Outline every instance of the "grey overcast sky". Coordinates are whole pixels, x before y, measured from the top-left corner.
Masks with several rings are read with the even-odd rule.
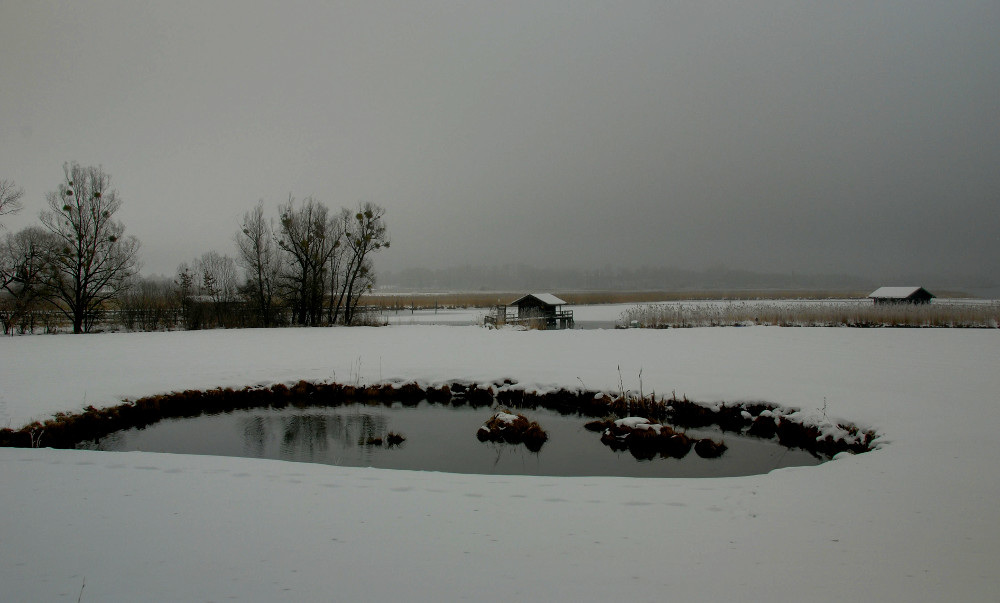
[[[36,222],[47,192],[56,190],[66,160],[105,167],[125,203],[119,216],[143,244],[144,273],[173,274],[178,264],[212,249],[233,254],[232,237],[243,213],[262,198],[270,215],[289,196],[312,196],[336,209],[366,199],[385,206],[393,245],[376,261],[379,269],[532,262],[555,268],[650,266],[886,275],[912,272],[1000,277],[1000,3],[996,0],[813,1],[791,0],[401,2],[91,1],[0,0],[0,178],[14,179],[26,192],[24,213],[4,221],[10,231]]]

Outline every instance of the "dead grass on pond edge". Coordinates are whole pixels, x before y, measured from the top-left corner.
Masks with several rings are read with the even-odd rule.
[[[842,452],[861,453],[875,449],[878,435],[873,429],[863,430],[852,423],[814,423],[798,410],[761,402],[746,402],[705,405],[674,396],[670,398],[566,389],[541,393],[518,388],[512,380],[485,384],[454,382],[433,386],[422,386],[414,382],[363,386],[302,381],[293,385],[277,384],[268,387],[222,388],[184,391],[146,397],[101,409],[89,406],[79,413],[58,413],[48,420],[32,423],[18,429],[0,428],[0,447],[45,447],[73,449],[78,443],[97,440],[116,431],[144,427],[166,418],[195,417],[199,415],[257,408],[310,407],[334,407],[346,404],[390,405],[398,402],[412,407],[424,400],[434,403],[458,406],[491,407],[496,404],[513,409],[546,409],[593,418],[634,416],[685,428],[693,428],[717,425],[724,431],[765,438],[775,438],[784,446],[804,449],[817,456],[831,457]]]

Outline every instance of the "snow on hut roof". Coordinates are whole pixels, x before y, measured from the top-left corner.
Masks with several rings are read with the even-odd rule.
[[[881,287],[873,292],[868,296],[869,298],[886,299],[903,299],[907,298],[921,290],[922,290],[922,287]]]
[[[533,293],[521,297],[509,304],[510,305],[517,305],[528,297],[533,297],[545,304],[555,306],[568,304],[565,301],[549,293]]]

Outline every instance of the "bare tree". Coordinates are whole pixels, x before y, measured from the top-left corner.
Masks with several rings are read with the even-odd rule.
[[[214,250],[203,254],[197,262],[198,268],[202,278],[201,283],[201,294],[207,296],[213,301],[219,303],[228,303],[236,300],[239,285],[235,261],[229,255],[221,255]]]
[[[343,260],[345,256],[344,235],[349,219],[350,213],[346,208],[342,208],[338,216],[331,219],[331,227],[337,237],[338,243],[328,261],[329,281],[329,302],[327,306],[327,321],[330,325],[336,323],[339,307],[337,303],[338,295],[343,278]]]
[[[201,294],[210,300],[215,316],[216,325],[223,327],[232,327],[240,324],[236,309],[239,286],[236,264],[232,257],[219,254],[213,250],[202,255],[197,264],[201,279]]]
[[[202,328],[203,318],[203,305],[197,302],[196,296],[200,287],[200,276],[184,261],[177,269],[177,277],[174,282],[176,299],[180,307],[180,319],[185,329],[194,330]]]
[[[294,200],[290,195],[288,203],[279,207],[280,219],[280,230],[277,237],[278,246],[287,253],[290,259],[284,280],[293,306],[293,321],[299,324],[319,324],[322,318],[326,287],[327,267],[332,255],[341,247],[340,234],[337,221],[328,219],[329,210],[326,205],[307,197],[299,208],[295,207]]]
[[[351,324],[354,319],[354,311],[362,294],[371,289],[374,283],[374,274],[372,269],[371,254],[390,246],[387,225],[384,219],[385,209],[378,205],[370,202],[359,203],[353,218],[347,217],[344,221],[345,232],[344,237],[347,242],[347,257],[340,291],[334,312],[335,319],[342,307],[344,324]]]
[[[35,226],[26,228],[16,233],[7,235],[0,249],[0,322],[5,333],[11,333],[15,326],[28,331],[33,327],[32,313],[42,295],[49,260],[55,243],[53,235],[40,227]]]
[[[0,179],[0,216],[19,212],[23,207],[21,199],[24,193],[23,189],[17,187],[13,181],[5,179]]]
[[[350,297],[345,305],[345,314],[344,323],[348,325],[355,324],[359,317],[356,311],[359,305],[362,296],[372,291],[376,282],[373,262],[370,258],[366,258],[362,262],[355,278],[354,285]]]
[[[239,253],[237,260],[244,271],[246,282],[247,296],[250,300],[260,326],[269,327],[275,323],[275,298],[281,266],[280,257],[271,222],[264,218],[263,201],[261,200],[254,208],[244,214],[240,231],[236,234],[235,239]]]
[[[110,187],[111,177],[99,167],[84,167],[74,163],[64,165],[65,178],[58,191],[47,194],[48,210],[41,213],[41,222],[59,241],[52,259],[52,276],[50,284],[50,298],[65,316],[72,321],[73,333],[89,332],[107,302],[114,299],[125,289],[139,267],[139,242],[134,236],[124,237],[124,225],[113,218],[123,204],[117,192]]]
[[[178,318],[174,302],[177,296],[175,283],[168,277],[145,277],[135,279],[131,286],[119,297],[119,319],[123,327],[129,330],[151,331],[161,329],[170,329],[176,327]]]

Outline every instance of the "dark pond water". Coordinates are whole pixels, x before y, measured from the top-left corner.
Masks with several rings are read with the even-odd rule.
[[[817,464],[822,461],[805,451],[785,448],[774,441],[736,435],[713,429],[687,429],[688,436],[723,440],[729,449],[718,459],[702,459],[693,450],[682,459],[667,458],[639,461],[626,451],[616,452],[600,442],[600,434],[583,429],[588,418],[541,409],[519,411],[547,431],[549,439],[538,453],[529,452],[523,445],[500,444],[478,441],[475,431],[495,412],[488,408],[459,407],[422,402],[415,406],[356,405],[275,409],[265,408],[188,418],[164,420],[148,427],[113,433],[99,441],[81,444],[79,448],[122,451],[143,451],[264,458],[338,465],[462,473],[567,476],[712,477],[760,474],[780,467]],[[391,431],[404,435],[406,440],[396,447],[363,444],[370,437],[384,437]]]

